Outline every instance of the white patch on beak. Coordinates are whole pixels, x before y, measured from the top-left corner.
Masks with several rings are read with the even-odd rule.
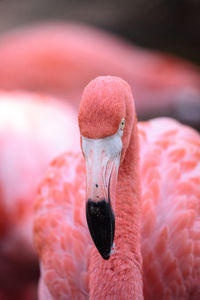
[[[116,134],[104,138],[98,139],[90,139],[82,136],[82,147],[83,151],[86,161],[87,183],[87,196],[95,201],[99,201],[103,198],[108,200],[108,193],[109,181],[111,177],[112,170],[118,171],[120,161],[120,157],[122,148],[122,142],[121,138],[123,134],[123,130],[119,129]]]

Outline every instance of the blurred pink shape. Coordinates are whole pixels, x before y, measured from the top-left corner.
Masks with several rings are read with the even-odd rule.
[[[82,90],[87,83],[96,76],[105,74],[120,76],[129,82],[132,87],[138,113],[147,112],[170,105],[179,93],[193,91],[200,94],[200,69],[192,64],[172,56],[145,50],[134,46],[122,39],[98,29],[87,26],[81,24],[52,22],[53,23],[41,24],[24,28],[2,35],[0,39],[0,88],[9,89],[26,89],[36,91],[42,91],[66,98],[77,107],[79,102]]]
[[[1,92],[0,95],[0,196],[0,290],[5,290],[7,294],[11,286],[15,295],[30,281],[37,278],[37,261],[36,255],[32,243],[32,226],[33,204],[37,190],[37,185],[45,171],[48,164],[55,156],[63,152],[73,150],[79,147],[79,140],[78,127],[74,110],[69,104],[59,101],[52,97],[36,94],[17,92],[13,93],[9,92]]]

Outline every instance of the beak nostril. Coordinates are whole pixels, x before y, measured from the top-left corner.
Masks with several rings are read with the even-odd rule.
[[[98,188],[98,184],[96,184],[96,188]]]

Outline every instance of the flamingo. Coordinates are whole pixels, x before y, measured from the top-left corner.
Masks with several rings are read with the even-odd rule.
[[[2,34],[0,38],[0,88],[8,90],[24,89],[31,91],[47,93],[65,99],[78,109],[82,88],[91,80],[98,75],[108,74],[120,76],[129,82],[134,91],[136,108],[139,116],[159,115],[169,115],[173,113],[175,117],[188,122],[192,126],[199,126],[199,118],[192,114],[192,118],[183,116],[179,101],[184,100],[181,107],[191,105],[196,112],[196,105],[200,106],[200,71],[199,67],[183,59],[171,55],[145,49],[138,47],[115,35],[85,24],[69,22],[46,22],[27,26]],[[190,101],[194,99],[195,103]]]
[[[200,299],[200,136],[196,131],[170,118],[159,118],[138,124],[131,89],[127,82],[118,77],[108,76],[100,76],[91,81],[86,87],[83,92],[78,115],[82,153],[66,153],[53,160],[45,177],[39,186],[35,207],[34,230],[34,241],[40,260],[41,274],[38,293],[40,300],[81,299],[99,300],[103,299],[120,300],[141,300]]]
[[[0,299],[35,299],[34,288],[39,275],[38,268],[38,261],[32,241],[33,205],[37,190],[37,185],[51,160],[56,156],[66,150],[78,148],[78,131],[75,125],[75,113],[73,108],[68,104],[47,95],[24,92],[6,92],[1,91],[0,96],[0,205]]]

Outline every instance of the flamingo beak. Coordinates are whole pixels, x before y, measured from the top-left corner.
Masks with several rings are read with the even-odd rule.
[[[117,179],[118,170],[120,162],[120,156],[122,147],[121,134],[119,130],[115,135],[101,139],[89,139],[82,136],[82,145],[83,151],[86,161],[87,187],[86,192],[86,214],[88,226],[91,236],[96,247],[103,259],[109,260],[113,244],[115,229],[115,217],[113,209],[114,209],[115,197],[115,190]]]

